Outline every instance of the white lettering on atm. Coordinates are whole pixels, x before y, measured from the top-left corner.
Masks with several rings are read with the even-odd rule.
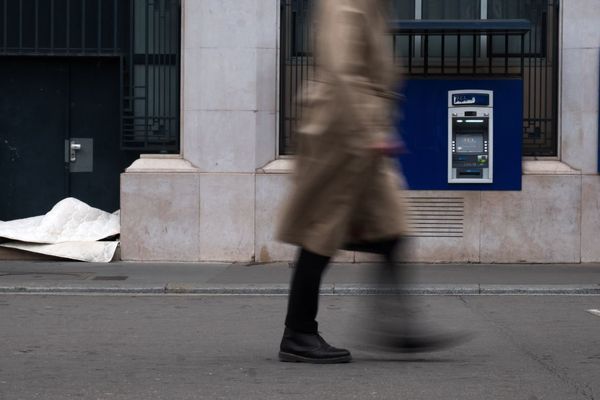
[[[476,99],[475,97],[471,97],[470,99],[464,97],[458,96],[454,96],[454,104],[457,105],[470,104],[474,104],[476,103]]]

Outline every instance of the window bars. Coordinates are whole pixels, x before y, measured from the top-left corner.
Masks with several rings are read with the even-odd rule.
[[[119,0],[0,0],[0,55],[60,55],[71,56],[92,55],[97,56],[108,55],[112,56],[121,54],[124,47],[124,31],[127,25],[127,11],[126,2]]]
[[[493,20],[405,20],[396,24],[390,43],[394,50],[394,59],[399,64],[407,79],[414,77],[421,78],[475,76],[486,77],[519,76],[523,78],[524,86],[523,155],[528,156],[557,156],[558,52],[558,2],[554,0],[487,0],[487,18],[527,18],[529,28],[525,27],[523,21]],[[310,78],[314,72],[312,49],[314,34],[310,21],[310,12],[313,0],[281,0],[280,105],[279,146],[281,155],[293,154],[293,133],[301,112],[297,99],[304,82]],[[397,9],[404,4],[405,8],[413,3],[395,1],[394,15],[405,16],[416,10],[413,6],[410,10]]]
[[[130,11],[133,16],[129,34],[128,54],[122,60],[121,66],[122,70],[123,103],[122,118],[122,149],[139,150],[152,152],[171,153],[179,151],[180,65],[180,8],[178,0],[131,0]]]
[[[120,58],[121,116],[121,147],[125,150],[168,153],[179,152],[180,37],[181,21],[179,0],[0,0],[0,56],[11,56],[116,57]]]

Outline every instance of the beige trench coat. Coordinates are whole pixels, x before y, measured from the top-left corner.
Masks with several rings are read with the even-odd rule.
[[[277,236],[280,241],[297,245],[321,255],[332,256],[337,250],[353,243],[396,237],[405,233],[401,181],[397,166],[393,160],[377,153],[370,147],[391,138],[395,80],[390,52],[392,48],[386,40],[386,22],[380,0],[319,0],[314,10],[317,34],[315,53],[317,61],[315,79],[309,82],[302,97],[303,118],[296,133],[297,153],[294,188],[282,214]]]

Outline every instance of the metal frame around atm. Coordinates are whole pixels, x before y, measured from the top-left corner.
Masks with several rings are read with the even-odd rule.
[[[494,171],[494,94],[493,90],[469,89],[462,90],[456,90],[448,91],[448,137],[447,141],[448,161],[448,184],[489,184],[493,183]],[[486,179],[454,179],[452,176],[452,169],[453,155],[451,141],[452,143],[452,111],[457,108],[453,103],[452,99],[452,95],[459,94],[464,93],[479,93],[488,95],[489,101],[489,106],[477,106],[471,107],[480,109],[483,108],[487,109],[489,113],[488,117],[489,121],[488,125],[489,129],[488,141],[489,157],[489,177]]]

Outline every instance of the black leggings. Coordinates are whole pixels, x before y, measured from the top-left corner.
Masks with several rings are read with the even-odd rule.
[[[318,333],[318,326],[316,316],[318,311],[319,291],[322,277],[330,261],[330,257],[320,255],[301,248],[297,260],[290,287],[287,314],[285,322],[286,327],[298,332],[311,333]],[[379,280],[390,283],[397,283],[398,279],[394,261],[395,254],[400,240],[395,238],[390,240],[364,243],[352,246],[352,250],[373,253],[383,255],[385,262]]]

